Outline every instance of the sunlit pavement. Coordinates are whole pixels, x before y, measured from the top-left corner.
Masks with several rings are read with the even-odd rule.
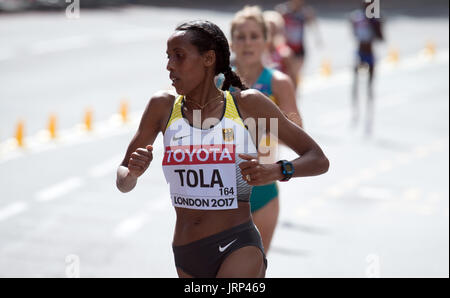
[[[143,109],[153,93],[170,85],[166,69],[165,41],[176,25],[184,20],[207,17],[228,32],[231,14],[211,11],[132,7],[124,10],[82,11],[79,20],[67,20],[63,12],[3,16],[0,20],[0,175],[0,276],[65,277],[78,273],[82,277],[176,277],[171,246],[175,217],[161,168],[162,152],[161,138],[157,138],[154,161],[131,194],[122,194],[115,188],[115,172],[133,135]],[[280,219],[268,257],[267,277],[351,277],[448,276],[449,231],[448,106],[448,18],[423,19],[399,16],[386,23],[387,41],[377,47],[379,66],[376,81],[376,119],[372,137],[365,137],[363,126],[365,117],[363,108],[359,127],[350,127],[351,66],[353,61],[354,46],[346,19],[320,19],[320,28],[325,40],[325,47],[317,48],[312,35],[308,36],[308,59],[298,100],[307,132],[317,140],[331,161],[330,171],[325,175],[280,183]],[[58,116],[59,139],[47,142],[44,130],[51,112]],[[15,148],[12,140],[19,117],[25,121],[25,149]],[[118,119],[119,105],[124,98],[129,101],[130,121],[123,126]],[[87,107],[93,110],[93,132],[84,132],[81,125]],[[331,75],[326,77],[319,75],[321,63],[326,59],[331,60]],[[398,63],[388,63],[385,59],[394,48],[399,54]],[[423,50],[431,41],[437,50],[433,56],[425,56]],[[283,147],[279,158],[296,158],[294,153]],[[362,86],[360,106],[364,108],[364,90]]]

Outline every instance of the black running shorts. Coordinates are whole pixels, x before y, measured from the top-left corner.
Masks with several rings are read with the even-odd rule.
[[[191,276],[199,278],[215,278],[222,263],[229,254],[238,249],[248,246],[255,246],[259,248],[263,254],[264,262],[267,269],[267,262],[260,234],[256,227],[252,221],[247,222],[216,234],[193,242],[182,246],[173,246],[174,257],[176,266]]]

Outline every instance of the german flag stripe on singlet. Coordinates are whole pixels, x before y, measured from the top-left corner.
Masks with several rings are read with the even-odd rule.
[[[171,113],[170,117],[165,128],[165,130],[175,121],[181,118],[182,118],[181,107],[183,96],[180,95],[175,99]]]

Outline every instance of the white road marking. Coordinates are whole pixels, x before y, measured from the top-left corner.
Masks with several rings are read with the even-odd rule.
[[[405,152],[397,155],[397,156],[394,160],[394,162],[400,165],[409,164],[413,159],[414,158],[413,153],[409,152]]]
[[[393,169],[393,162],[389,160],[383,160],[379,162],[376,168],[376,170],[378,173],[382,173],[387,172]]]
[[[338,185],[334,185],[330,187],[325,191],[325,195],[332,198],[337,198],[343,195],[345,191]]]
[[[408,207],[417,214],[420,215],[426,216],[430,216],[434,214],[436,210],[436,209],[434,205],[424,204],[414,204]]]
[[[372,187],[367,186],[359,188],[358,193],[359,196],[366,199],[379,200],[391,200],[394,196],[391,190],[387,188],[377,187]]]
[[[9,205],[4,208],[0,209],[0,221],[6,220],[7,219],[18,214],[27,210],[28,206],[28,204],[24,202],[16,202]]]
[[[130,236],[138,231],[150,220],[152,213],[156,212],[160,212],[170,208],[170,202],[165,196],[164,198],[153,200],[145,207],[145,210],[138,213],[120,222],[116,227],[113,232],[114,237],[120,238],[124,238]]]
[[[15,54],[13,50],[9,49],[0,49],[0,61],[5,61],[14,58]]]
[[[75,190],[83,185],[85,180],[79,177],[72,177],[62,182],[44,189],[40,191],[36,194],[35,199],[38,202],[45,202],[50,201],[67,194]],[[100,178],[116,170],[119,163],[123,155],[117,155],[112,158],[91,168],[88,172],[88,176],[92,178]],[[25,203],[21,202],[17,202],[3,209],[0,209],[0,221],[27,210],[29,206]],[[156,210],[160,209],[160,202],[158,203],[153,203],[152,207]],[[130,224],[125,224],[125,231],[129,230]]]
[[[444,211],[445,216],[445,208],[444,208],[438,204],[447,196],[439,192],[434,191],[427,193],[422,189],[417,187],[408,187],[403,190],[399,191],[393,195],[392,200],[386,200],[382,206],[387,209],[390,210],[413,213],[422,216],[430,216],[434,215],[439,212]]]
[[[30,50],[32,54],[37,55],[52,53],[70,50],[83,48],[88,46],[91,42],[92,38],[88,36],[74,36],[70,37],[53,40],[50,40],[37,42],[31,46]]]
[[[82,129],[80,124],[70,129],[62,130],[58,133],[59,137],[55,140],[53,140],[42,138],[40,134],[33,136],[26,137],[24,141],[25,145],[25,148],[19,148],[16,141],[11,138],[0,144],[0,164],[24,156],[41,152],[58,149],[78,144],[85,143],[128,133],[136,129],[142,113],[130,114],[130,121],[125,124],[119,123],[115,120],[116,117],[100,122],[94,123],[94,129],[92,132],[88,132]]]
[[[431,203],[437,203],[443,200],[444,198],[443,194],[442,194],[439,192],[432,192],[427,196],[427,200]]]
[[[430,154],[431,152],[432,146],[428,146],[424,145],[416,148],[413,152],[415,157],[417,158],[421,158],[426,156]]]
[[[446,145],[448,148],[448,139],[444,139],[446,138],[437,140],[431,144],[431,150],[435,152],[443,151],[445,148]]]
[[[84,184],[84,180],[79,177],[72,177],[62,182],[44,189],[38,192],[35,197],[36,201],[40,202],[44,202],[56,199],[80,187]]]
[[[350,189],[354,188],[359,182],[360,180],[359,178],[351,177],[347,177],[349,178],[345,178],[342,182],[342,187],[346,189]]]
[[[419,55],[415,54],[409,56],[399,61],[399,63],[395,65],[385,61],[382,61],[379,66],[379,75],[388,74],[397,71],[413,71],[429,65],[448,64],[449,60],[449,51],[447,48],[436,53],[433,59],[425,59]],[[342,85],[351,84],[353,81],[353,72],[347,68],[337,71],[329,77],[324,77],[318,73],[313,74],[306,77],[301,88],[302,95],[318,91],[322,91],[326,89]]]
[[[114,43],[124,43],[137,42],[146,41],[159,40],[162,38],[166,38],[170,35],[170,31],[165,32],[159,29],[149,28],[141,28],[137,29],[131,29],[115,31],[108,34],[107,37],[108,40]]]
[[[391,171],[397,168],[411,163],[419,159],[425,158],[434,152],[438,152],[446,150],[448,141],[448,137],[445,137],[432,142],[428,145],[423,145],[412,148],[410,151],[401,153],[390,160],[382,160],[375,164],[374,166],[363,169],[354,177],[347,177],[325,189],[323,193],[323,198],[332,198],[334,199],[342,197],[343,194],[347,192],[355,189],[363,182],[369,181],[373,179],[378,175]],[[419,199],[421,195],[416,188],[407,188],[401,197],[407,201],[415,201]],[[368,192],[364,189],[362,194],[371,196],[374,194],[373,190]],[[378,192],[377,196],[387,198],[389,195]],[[432,197],[436,200],[436,194]]]
[[[88,170],[88,175],[93,178],[99,178],[107,175],[112,172],[116,171],[123,158],[123,155],[117,155],[112,158],[109,159],[102,163],[95,166]]]
[[[295,209],[295,213],[298,218],[303,218],[308,217],[312,213],[310,209],[302,207],[299,207]]]
[[[136,232],[137,231],[142,228],[147,221],[148,217],[148,215],[143,214],[139,214],[125,220],[120,223],[116,228],[113,233],[115,237],[120,238],[124,238],[129,235]]]
[[[350,119],[351,112],[349,108],[343,108],[327,113],[319,117],[317,123],[324,127],[333,127],[339,124],[345,123],[346,121]],[[406,96],[404,96],[397,94],[390,94],[392,95],[381,97],[380,103],[376,107],[377,112],[382,109],[391,108],[402,105],[406,103],[411,99]]]
[[[50,141],[43,141],[39,136],[31,136],[24,139],[28,149],[25,151],[19,151],[12,138],[0,144],[0,164],[7,161],[18,158],[26,154],[35,153],[52,149],[58,149],[64,146],[97,140],[99,137],[106,138],[117,135],[128,133],[135,128],[139,122],[142,112],[137,112],[130,115],[131,122],[125,126],[121,126],[114,117],[108,120],[94,124],[94,131],[90,133],[80,133],[80,129],[77,127],[60,132],[61,138],[57,143]],[[336,84],[341,84],[346,83],[349,79],[348,70],[343,70],[335,74],[330,78],[324,78],[317,75],[312,75],[305,80],[304,89],[308,92],[322,90],[326,87]],[[76,36],[60,41],[53,41],[43,42],[34,47],[38,52],[64,49],[84,45],[88,42],[89,37],[85,36]],[[398,65],[387,69],[386,71],[401,70],[410,67],[426,66],[435,63],[448,63],[448,49],[439,52],[432,61],[418,58],[417,54],[403,60],[408,63],[402,68],[402,61]],[[325,125],[330,126],[340,123],[347,118],[349,113],[347,109],[343,109],[328,114],[324,117],[320,118]],[[389,99],[380,103],[379,108],[385,108],[403,104],[408,100],[407,97],[402,97],[395,95],[390,95]],[[137,35],[147,32],[147,30],[136,29],[127,31],[142,32]],[[126,31],[122,31],[118,36]],[[418,60],[416,63],[410,62]]]
[[[408,201],[417,201],[421,198],[422,194],[422,192],[420,189],[413,187],[405,189],[402,195],[402,199]]]
[[[367,168],[362,170],[361,169],[360,174],[361,180],[370,180],[374,178],[377,174],[377,172],[376,168]]]
[[[171,32],[170,30],[166,31],[158,29],[138,26],[131,26],[132,29],[120,30],[115,31],[98,36],[88,35],[78,35],[55,39],[38,41],[25,48],[4,48],[0,49],[0,62],[19,57],[16,53],[19,52],[28,53],[32,55],[39,55],[81,49],[105,42],[116,44],[121,43],[142,42],[156,40],[170,36]]]

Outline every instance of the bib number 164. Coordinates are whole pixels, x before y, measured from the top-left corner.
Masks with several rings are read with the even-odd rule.
[[[219,188],[219,191],[221,196],[225,196],[234,195],[234,187],[229,187],[231,188],[225,187],[221,188]]]

